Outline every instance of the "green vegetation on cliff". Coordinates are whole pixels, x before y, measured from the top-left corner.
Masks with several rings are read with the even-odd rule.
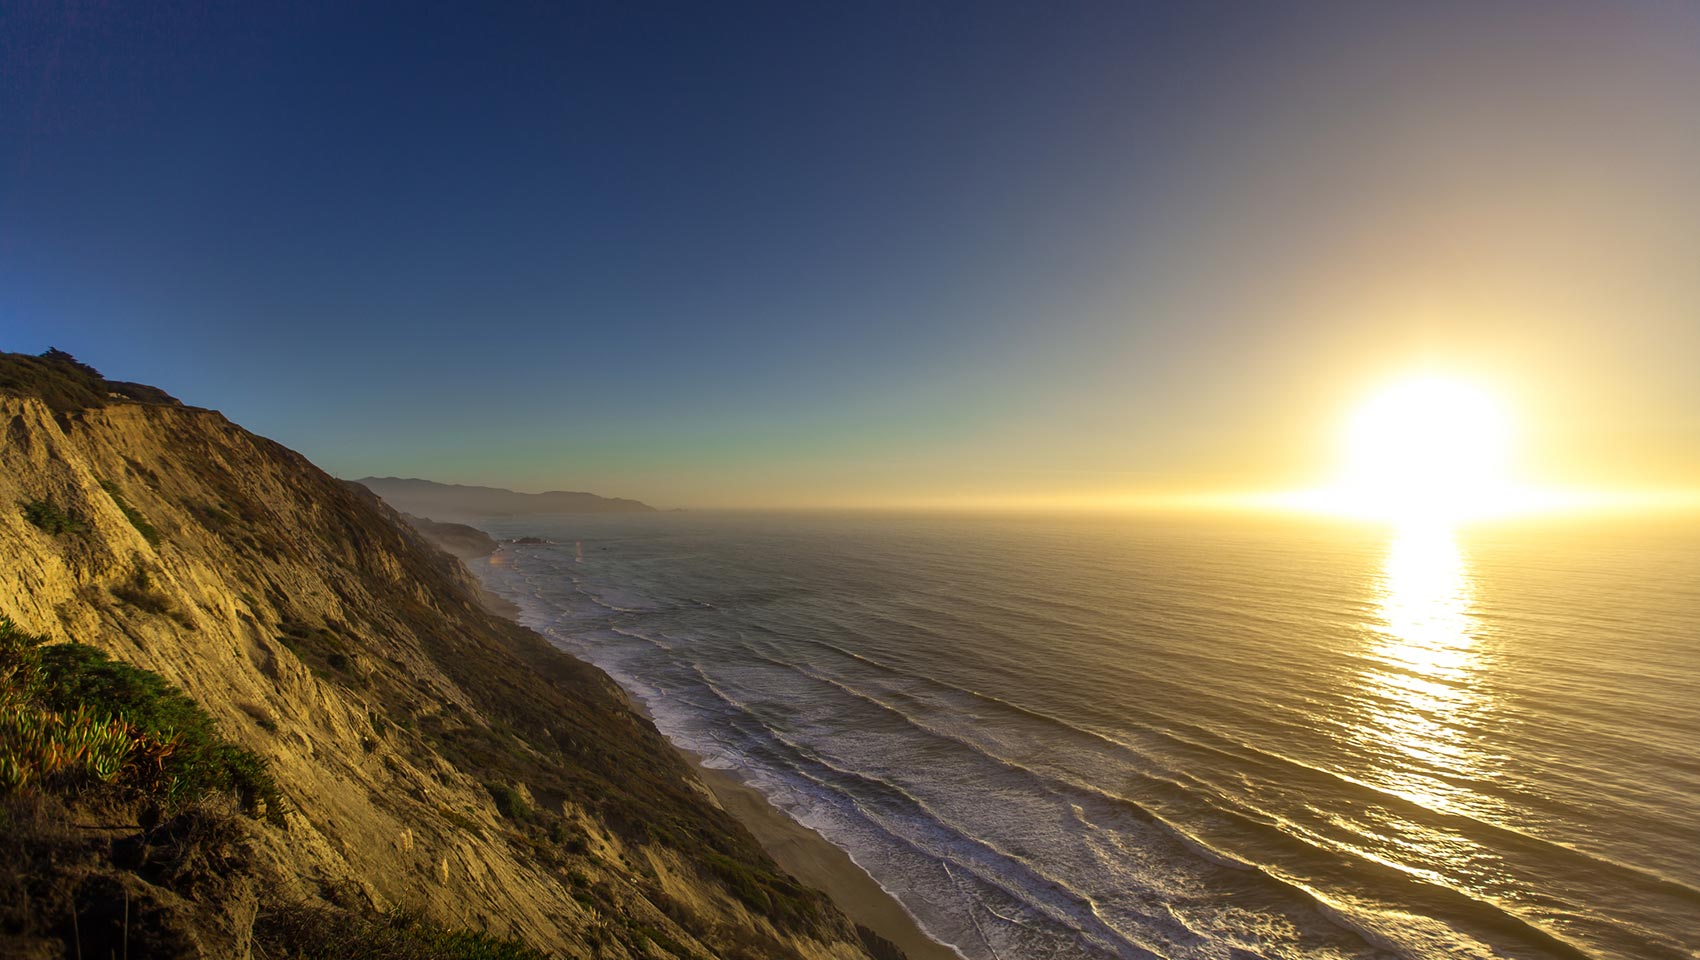
[[[484,608],[476,581],[367,489],[333,479],[298,454],[237,427],[219,414],[128,393],[67,356],[0,355],[0,503],[17,505],[0,513],[0,600],[6,784],[0,798],[0,955],[108,956],[224,957],[525,957],[530,949],[580,960],[837,960],[893,956],[821,895],[780,872],[745,829],[712,802],[680,757],[601,672]]]
[[[158,530],[137,510],[125,499],[116,484],[106,480],[100,480],[100,487],[106,491],[120,511],[141,536],[151,544],[158,545],[160,538]]]
[[[74,510],[64,510],[46,500],[37,500],[19,504],[24,518],[34,526],[46,533],[56,536],[67,533],[79,533],[87,531],[87,525]]]
[[[93,368],[76,360],[71,354],[55,349],[51,349],[38,356],[16,353],[0,353],[0,390],[38,397],[58,414],[104,406],[113,399],[166,404],[180,404],[177,399],[156,387],[121,381],[109,381]]]
[[[73,794],[93,785],[115,789],[174,808],[218,794],[236,795],[247,810],[281,825],[283,799],[260,757],[225,740],[202,708],[159,675],[115,661],[96,649],[78,643],[46,645],[44,638],[20,631],[8,618],[0,617],[0,794],[33,788]]]
[[[257,923],[258,940],[266,944],[264,956],[278,960],[548,960],[547,956],[516,941],[464,930],[451,930],[399,910],[377,918],[348,911],[294,907],[267,912]]]
[[[284,825],[282,798],[263,759],[226,741],[201,707],[159,675],[118,662],[83,644],[49,644],[0,615],[0,829],[6,836],[0,843],[0,946],[50,943],[69,921],[71,947],[80,953],[85,939],[93,950],[115,942],[125,956],[181,956],[193,934],[171,902],[184,895],[227,896],[216,881],[260,875],[235,826],[216,801],[228,797],[277,828]],[[442,926],[399,911],[385,916],[287,902],[271,905],[253,919],[250,934],[265,956],[286,960],[540,960],[547,957],[517,941]],[[108,846],[109,853],[50,822],[98,816],[117,805],[138,811],[136,832]],[[114,928],[112,913],[121,897],[121,918]]]

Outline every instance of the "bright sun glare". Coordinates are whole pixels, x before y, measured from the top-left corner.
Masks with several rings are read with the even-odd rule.
[[[1472,383],[1443,376],[1418,376],[1392,383],[1369,398],[1350,419],[1346,437],[1346,461],[1339,485],[1328,494],[1335,511],[1396,521],[1404,526],[1439,526],[1500,511],[1509,502],[1508,455],[1512,423],[1502,403],[1490,392]]]

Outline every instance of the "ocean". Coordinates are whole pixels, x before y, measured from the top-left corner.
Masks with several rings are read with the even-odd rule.
[[[1498,957],[1692,958],[1700,955],[1700,525],[1617,521],[1421,532],[1293,519],[939,517],[694,512],[513,518],[484,524],[499,537],[545,536],[552,544],[506,544],[478,573],[556,645],[603,668],[648,706],[662,732],[715,767],[733,768],[780,807],[844,849],[939,939],[973,960],[1049,958]]]

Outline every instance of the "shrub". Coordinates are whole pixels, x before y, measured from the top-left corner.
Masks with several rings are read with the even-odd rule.
[[[0,390],[38,397],[58,413],[105,406],[114,395],[127,399],[153,403],[178,404],[177,400],[158,388],[127,382],[106,380],[96,369],[78,361],[70,354],[55,348],[37,356],[14,353],[0,353]]]
[[[145,611],[157,614],[171,614],[175,606],[168,596],[156,588],[146,570],[138,569],[129,581],[111,588],[113,595],[122,601]]]
[[[55,786],[91,781],[113,783],[123,772],[135,748],[135,733],[127,724],[95,713],[80,705],[71,715],[29,708],[27,704],[12,702],[0,707],[0,777],[0,793],[35,784]]]
[[[8,619],[0,616],[0,794],[31,787],[66,792],[92,784],[117,785],[173,807],[217,793],[236,793],[252,814],[262,809],[272,822],[281,824],[282,800],[262,758],[223,739],[202,707],[158,675],[111,659],[89,646],[73,643],[44,646],[44,638],[22,632]]]
[[[35,501],[20,504],[24,518],[38,528],[51,535],[86,532],[88,526],[77,514],[74,510],[61,510],[49,501]]]
[[[520,791],[509,785],[498,783],[486,783],[486,788],[490,793],[499,812],[509,820],[522,821],[530,819],[532,810]]]
[[[652,925],[628,919],[627,926],[632,936],[633,945],[641,949],[652,943],[673,957],[690,957],[693,953],[666,933]]]
[[[463,814],[445,806],[439,806],[437,810],[438,815],[453,824],[464,832],[483,838],[484,832],[480,824]]]
[[[280,625],[281,633],[276,637],[277,641],[292,653],[318,677],[357,687],[367,687],[371,680],[360,670],[357,656],[350,652],[349,643],[329,627],[319,627],[296,621],[286,621]]]
[[[114,483],[102,479],[99,484],[109,495],[126,518],[148,543],[158,545],[160,538],[159,532],[137,511],[126,501]]]
[[[546,956],[516,940],[502,939],[473,931],[447,929],[410,914],[395,911],[376,920],[345,911],[336,911],[302,905],[266,912],[259,918],[255,930],[257,941],[265,944],[264,955],[299,960],[314,958],[349,960],[545,960]]]
[[[208,528],[216,532],[224,530],[235,522],[235,518],[231,514],[217,506],[209,504],[197,504],[190,507],[197,514]]]
[[[818,912],[818,906],[797,883],[787,877],[745,864],[713,851],[705,851],[702,856],[705,865],[740,901],[758,912],[792,921],[809,917]]]

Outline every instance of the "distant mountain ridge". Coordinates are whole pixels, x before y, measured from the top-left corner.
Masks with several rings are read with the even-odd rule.
[[[604,497],[586,492],[554,491],[533,494],[492,487],[446,484],[414,478],[368,477],[357,481],[397,510],[438,521],[499,516],[553,513],[623,513],[654,512],[655,508],[636,500]]]

